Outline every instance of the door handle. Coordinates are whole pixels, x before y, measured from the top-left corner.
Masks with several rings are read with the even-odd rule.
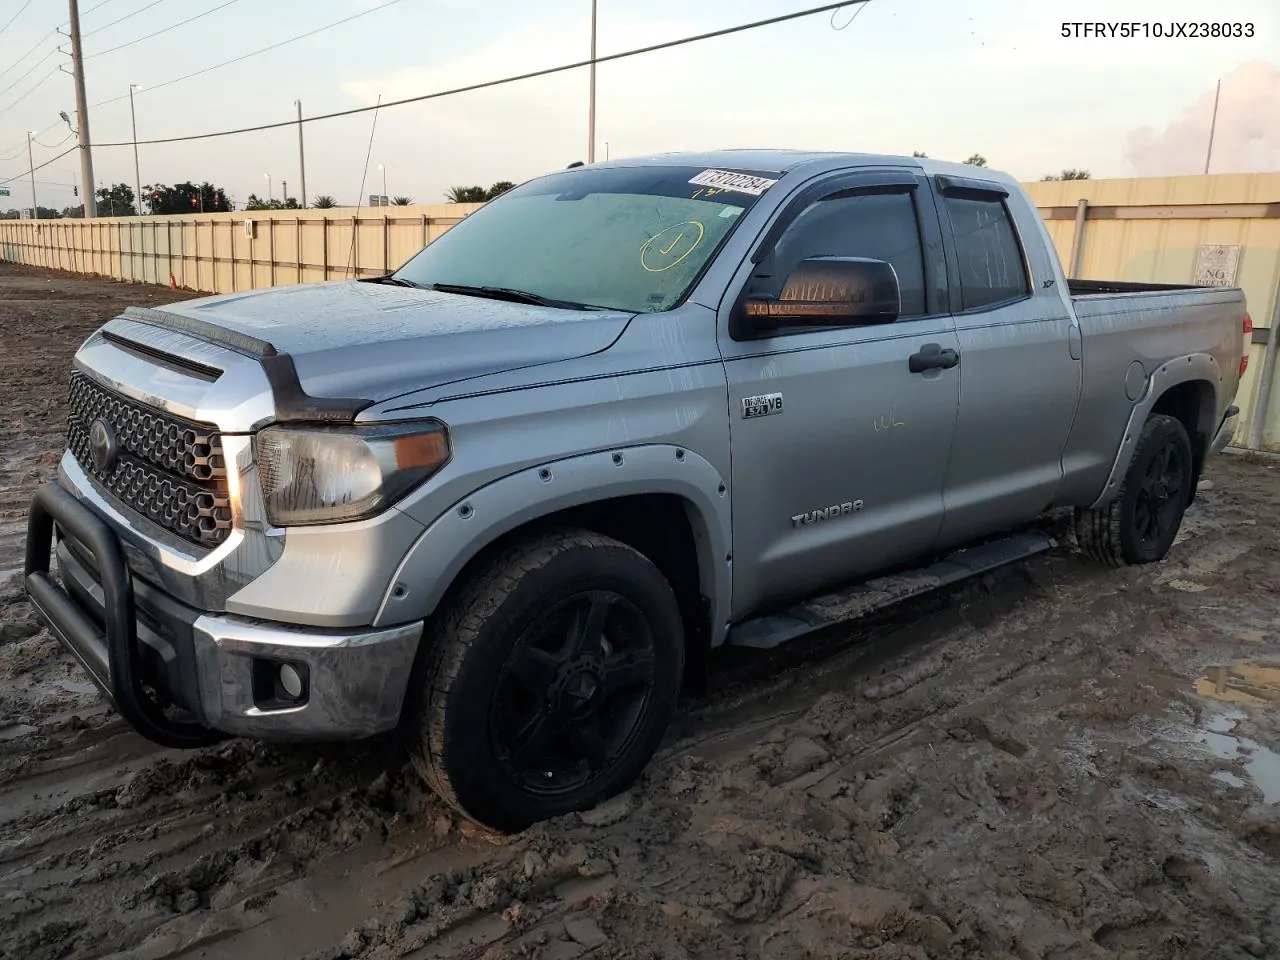
[[[920,351],[909,357],[909,370],[913,373],[920,373],[934,369],[949,369],[958,365],[960,358],[957,351],[949,348],[943,350],[938,343],[930,343],[922,346]]]

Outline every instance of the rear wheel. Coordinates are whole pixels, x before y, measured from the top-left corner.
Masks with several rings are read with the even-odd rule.
[[[1095,510],[1076,510],[1077,538],[1084,552],[1110,565],[1141,564],[1159,561],[1168,553],[1178,532],[1193,486],[1193,453],[1186,429],[1180,421],[1167,415],[1152,414],[1144,424],[1119,493],[1105,506]]]
[[[425,642],[428,659],[418,694],[417,715],[411,719],[414,763],[434,790],[465,815],[499,830],[516,830],[543,819],[592,806],[631,784],[657,748],[675,707],[683,664],[683,632],[676,598],[664,577],[647,558],[619,541],[585,531],[563,531],[527,541],[475,575],[452,598]]]

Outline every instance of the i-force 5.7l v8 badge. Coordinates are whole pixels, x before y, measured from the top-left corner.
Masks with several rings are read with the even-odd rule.
[[[742,415],[744,419],[780,414],[783,410],[783,395],[779,392],[742,398]]]

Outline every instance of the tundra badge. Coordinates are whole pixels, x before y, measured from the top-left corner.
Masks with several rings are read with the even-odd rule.
[[[834,505],[825,508],[808,511],[790,518],[794,528],[804,525],[809,525],[826,520],[859,512],[863,509],[863,500],[856,500]]]
[[[742,402],[742,417],[747,419],[783,413],[783,396],[780,392],[755,396],[743,397]]]

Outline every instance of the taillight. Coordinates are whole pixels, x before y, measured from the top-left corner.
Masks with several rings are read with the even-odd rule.
[[[1246,371],[1248,364],[1248,358],[1247,351],[1252,337],[1253,325],[1250,314],[1246,312],[1243,322],[1244,348],[1245,352],[1241,357],[1239,370],[1239,374],[1242,378]]]

